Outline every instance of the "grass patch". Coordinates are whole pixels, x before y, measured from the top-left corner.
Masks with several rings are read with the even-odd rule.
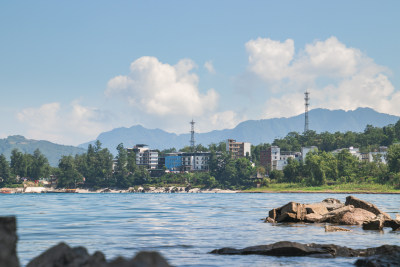
[[[367,183],[350,183],[333,185],[313,186],[305,186],[301,184],[291,183],[275,183],[270,185],[267,187],[256,188],[252,188],[242,191],[245,192],[333,192],[338,193],[343,192],[366,193],[400,193],[400,190],[396,189],[390,185],[375,184]]]

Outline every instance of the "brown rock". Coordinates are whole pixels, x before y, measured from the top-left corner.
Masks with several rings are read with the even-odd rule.
[[[347,196],[346,199],[345,205],[352,205],[356,208],[358,208],[366,210],[376,215],[383,214],[385,217],[385,219],[391,219],[391,218],[388,214],[381,211],[373,204],[363,200],[361,200],[352,196]]]
[[[322,215],[315,213],[310,213],[305,216],[304,221],[310,223],[317,223],[321,221],[323,217]]]
[[[354,209],[355,208],[351,205],[347,206],[345,206],[341,208],[331,211],[326,214],[323,215],[321,220],[320,221],[320,222],[339,223],[339,222],[343,215],[344,214],[350,211],[353,211]]]
[[[381,214],[375,217],[375,218],[368,221],[363,222],[362,226],[363,230],[382,230],[385,224],[385,216]]]
[[[0,266],[15,267],[19,267],[19,262],[16,251],[17,240],[18,240],[16,232],[16,219],[13,215],[9,217],[0,217]]]
[[[332,198],[326,198],[328,199],[324,199],[322,202],[326,207],[328,210],[329,211],[330,211],[341,208],[345,206],[340,200]]]
[[[264,222],[270,223],[274,223],[277,222],[273,219],[269,217],[267,217]]]
[[[331,232],[346,231],[346,232],[351,231],[351,230],[344,228],[335,226],[325,225],[325,232]]]
[[[278,216],[277,211],[277,209],[273,208],[275,209],[270,210],[269,213],[269,217],[274,220],[276,220],[277,216]]]
[[[306,204],[305,206],[307,214],[313,213],[321,215],[323,215],[329,212],[324,203],[314,203],[312,204]]]
[[[361,225],[364,223],[363,222],[371,220],[375,218],[376,217],[373,213],[363,209],[357,208],[356,208],[352,211],[350,211],[343,214],[338,223],[340,224],[347,225]]]
[[[297,218],[297,214],[293,213],[284,213],[280,215],[279,216],[276,221],[276,222],[280,223],[278,222],[297,222],[301,221]]]

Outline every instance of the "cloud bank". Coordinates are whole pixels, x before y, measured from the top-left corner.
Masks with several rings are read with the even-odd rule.
[[[56,143],[63,144],[72,144],[76,145],[95,139],[99,133],[108,130],[112,127],[110,113],[96,108],[84,106],[75,101],[69,105],[63,106],[58,102],[44,104],[37,108],[26,108],[17,113],[17,119],[27,127],[27,137],[38,140],[49,140]]]
[[[266,88],[271,95],[265,104],[263,118],[269,118],[295,115],[304,112],[304,105],[303,94],[306,89],[311,92],[311,108],[320,108],[353,110],[359,107],[370,107],[381,112],[400,115],[398,104],[400,99],[400,93],[396,92],[388,77],[389,72],[386,68],[379,65],[358,49],[349,47],[342,43],[335,37],[331,37],[323,41],[316,41],[295,53],[294,41],[290,39],[281,42],[265,38],[260,38],[247,42],[245,46],[248,54],[248,71],[256,75],[267,84]]]

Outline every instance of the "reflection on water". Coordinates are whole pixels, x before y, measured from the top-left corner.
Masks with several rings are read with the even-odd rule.
[[[334,197],[344,202],[347,195],[337,194],[18,194],[0,196],[0,205],[3,215],[16,215],[18,220],[18,232],[19,236],[18,253],[23,265],[49,247],[63,241],[72,246],[84,246],[92,253],[97,250],[103,251],[108,259],[121,255],[130,257],[140,250],[159,250],[174,266],[267,266],[351,266],[355,259],[319,259],[307,257],[299,258],[292,257],[238,256],[224,256],[207,254],[214,249],[228,246],[240,248],[248,246],[267,244],[283,240],[307,243],[331,243],[356,248],[362,248],[390,244],[398,244],[400,233],[385,229],[384,233],[373,231],[364,231],[358,227],[350,226],[351,232],[342,232],[326,233],[323,225],[301,224],[291,224],[275,225],[263,223],[261,219],[266,217],[269,210],[292,201],[304,203],[318,202],[329,197]],[[372,202],[393,217],[399,212],[400,195],[374,195],[364,194],[356,197]]]

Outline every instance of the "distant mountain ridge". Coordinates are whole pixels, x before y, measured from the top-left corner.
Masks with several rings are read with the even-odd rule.
[[[205,133],[195,133],[196,144],[202,144],[206,146],[212,143],[218,143],[229,138],[235,139],[242,142],[249,142],[256,145],[262,143],[270,143],[276,138],[281,138],[286,136],[290,132],[303,132],[304,128],[304,113],[290,118],[279,118],[256,120],[250,120],[239,123],[236,127],[232,129],[216,130]],[[377,112],[370,108],[359,108],[353,111],[319,109],[314,109],[309,112],[309,129],[314,130],[319,133],[324,131],[333,132],[344,132],[349,131],[362,132],[368,124],[378,127],[382,127],[387,125],[396,123],[400,117],[392,115]],[[173,147],[179,149],[190,144],[190,134],[181,134],[169,133],[159,129],[147,129],[140,125],[136,125],[129,128],[118,128],[100,134],[97,139],[114,154],[118,144],[123,143],[125,147],[131,147],[137,144],[145,144],[154,149],[167,149]],[[89,143],[95,143],[93,141],[79,146],[86,148]],[[188,133],[191,126],[188,124]]]
[[[9,159],[12,150],[16,148],[21,152],[31,154],[38,148],[41,152],[41,153],[45,155],[49,162],[50,166],[57,166],[60,158],[64,155],[70,155],[81,154],[87,151],[86,150],[78,147],[61,145],[52,143],[48,141],[40,140],[41,141],[36,140],[26,139],[25,137],[18,135],[13,135],[15,136],[10,136],[4,139],[0,139],[0,154],[3,154]]]

